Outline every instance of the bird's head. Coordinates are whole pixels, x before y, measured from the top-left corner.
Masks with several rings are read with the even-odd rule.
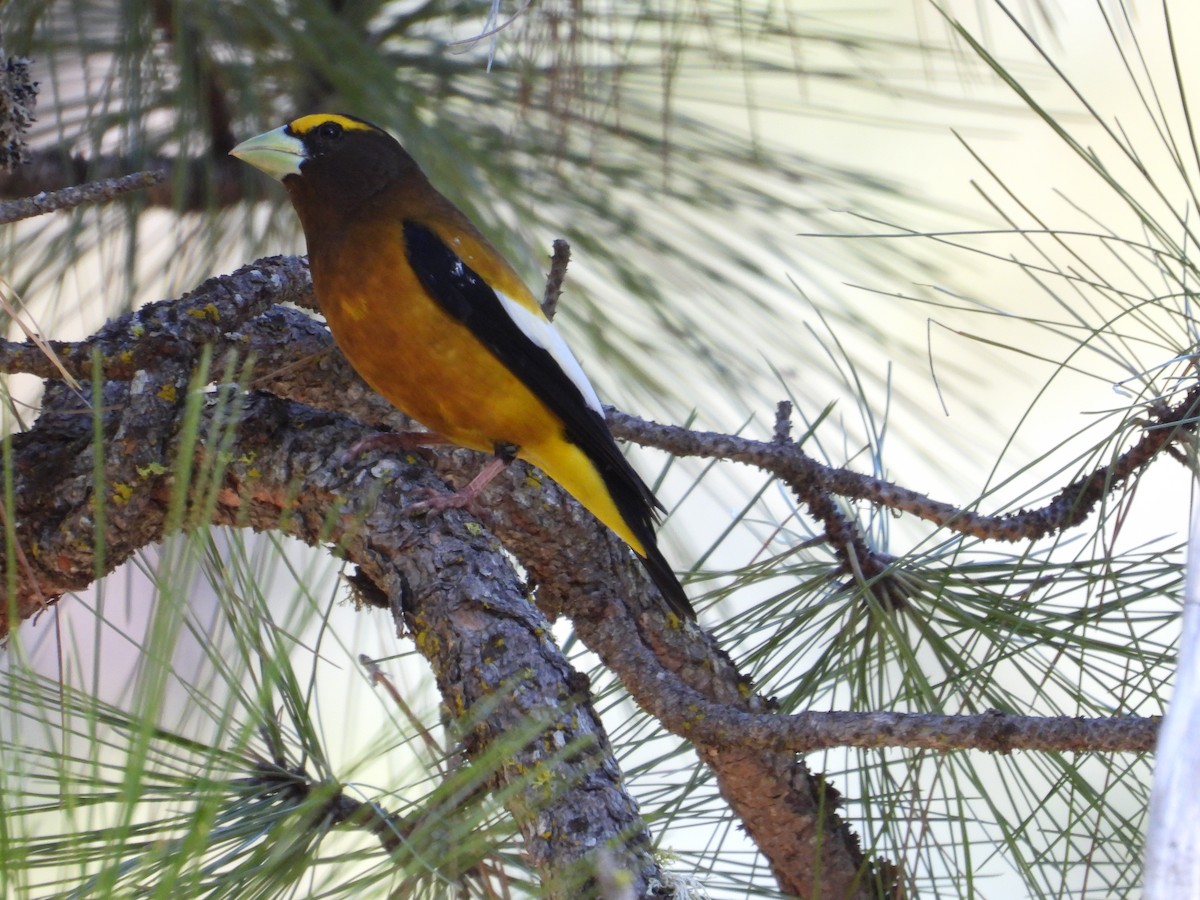
[[[237,145],[230,153],[282,182],[299,206],[299,201],[334,204],[342,209],[381,193],[417,166],[394,138],[378,126],[349,115],[321,113],[300,117],[281,127],[249,139]]]

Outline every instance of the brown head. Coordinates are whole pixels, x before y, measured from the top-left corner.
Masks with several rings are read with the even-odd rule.
[[[399,197],[436,194],[413,159],[389,133],[368,122],[345,114],[312,114],[298,118],[279,128],[242,142],[230,153],[281,181],[288,190],[305,230],[309,232],[318,209],[324,226],[349,217],[361,218],[366,208],[386,198],[393,205]]]

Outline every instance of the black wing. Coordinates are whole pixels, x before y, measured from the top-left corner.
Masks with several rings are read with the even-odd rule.
[[[672,609],[693,620],[695,614],[664,556],[658,551],[654,527],[656,511],[662,508],[646,484],[620,452],[601,414],[591,407],[581,391],[549,351],[534,343],[508,314],[495,291],[427,226],[408,220],[403,225],[406,257],[424,288],[450,316],[461,323],[564,423],[564,437],[583,451],[599,471],[621,515],[646,550],[645,566]]]

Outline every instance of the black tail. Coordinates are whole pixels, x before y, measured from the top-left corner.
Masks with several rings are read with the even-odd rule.
[[[643,542],[647,555],[640,558],[645,568],[672,612],[686,620],[696,621],[696,614],[682,586],[676,577],[671,566],[658,548],[652,534],[651,539]]]
[[[638,554],[645,568],[671,611],[682,618],[691,621],[696,621],[695,612],[682,586],[677,579],[671,566],[658,548],[655,530],[657,515],[663,508],[649,488],[621,453],[603,421],[597,413],[596,420],[603,429],[604,442],[598,440],[582,446],[599,471],[623,519],[645,550],[645,555]]]

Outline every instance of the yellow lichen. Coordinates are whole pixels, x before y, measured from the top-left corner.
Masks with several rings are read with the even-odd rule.
[[[214,322],[219,322],[219,311],[214,304],[210,303],[200,308],[187,310],[187,315],[195,318],[202,319],[207,318]]]

